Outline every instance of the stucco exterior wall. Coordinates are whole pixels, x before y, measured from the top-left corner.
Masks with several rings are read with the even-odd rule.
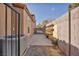
[[[31,22],[31,30],[32,36],[34,33],[35,24],[32,20]]]
[[[24,26],[24,30],[23,28],[24,34],[25,35],[27,36],[28,35],[28,31],[27,27],[28,29],[27,25],[28,26],[27,22],[27,18],[28,16],[25,10],[23,10],[23,14],[24,22],[23,20]]]
[[[24,34],[24,36],[21,36],[21,38],[20,38],[20,55],[23,55],[26,49],[28,48],[28,40],[29,38],[28,37],[32,36],[33,32],[34,32],[34,29],[33,30],[34,22],[32,21],[32,18],[30,17],[31,15],[28,10],[24,8],[24,9],[18,8],[18,7],[15,7],[12,4],[7,4],[13,8],[18,12],[20,13],[20,33],[21,35]],[[17,17],[17,14],[8,7],[7,7],[7,16],[6,16],[5,10],[6,11],[5,6],[4,4],[0,4],[0,38],[2,40],[2,38],[4,36],[3,40],[5,38],[5,31],[6,29],[5,28],[6,26],[5,26],[6,24],[5,24],[6,23],[5,20],[6,20],[6,17],[7,17],[7,36],[11,36],[11,34],[17,34],[18,33],[18,17]],[[6,45],[9,46],[7,47],[7,55],[11,55],[11,38],[9,38],[9,42],[8,42],[8,38],[7,38],[7,44]],[[12,43],[13,45],[12,47],[15,47],[15,42],[14,43]],[[12,52],[15,52],[14,49],[17,49],[15,48],[13,49],[13,51]],[[29,27],[29,33],[28,33],[28,27]],[[4,43],[4,47],[5,47],[5,42],[3,42]],[[15,39],[14,37],[12,40]],[[11,33],[11,30],[12,30],[12,33]],[[15,53],[13,55],[15,55]],[[16,32],[16,33],[15,33]],[[1,44],[2,45],[2,44]],[[5,48],[4,49],[5,49]],[[5,52],[4,53],[5,53]],[[16,52],[17,53],[17,52]]]
[[[24,26],[23,21],[24,21],[23,14],[23,9],[17,7],[11,6],[16,10],[18,10],[16,11],[20,13],[20,34],[23,35],[24,34],[23,31],[24,33],[23,28],[24,30],[23,26],[24,28],[23,24]],[[17,20],[16,19],[16,21],[17,21]]]
[[[33,13],[32,18],[32,25],[31,23],[32,27],[32,34],[36,33],[35,32],[36,24],[35,15]]]
[[[0,36],[5,36],[5,5],[4,4],[0,4]]]
[[[11,38],[8,38],[9,36],[11,36],[11,34],[15,32],[15,28],[14,27],[15,25],[14,24],[15,24],[15,14],[14,13],[12,13],[13,11],[9,7],[6,7],[6,5],[3,4],[0,4],[0,41],[3,41],[0,43],[0,48],[2,47],[2,50],[3,52],[2,52],[4,56],[6,53],[7,52],[7,55],[11,55],[11,47],[15,47],[13,45],[15,45],[15,43],[12,43],[13,45],[11,45]],[[5,41],[5,32],[7,32],[7,41]],[[13,49],[13,51],[12,51],[13,53],[12,54],[15,55],[15,48]],[[12,40],[12,42],[16,42],[13,40],[14,38]],[[12,30],[12,33],[11,33],[11,30]],[[4,50],[6,49],[7,51]],[[12,17],[13,17],[13,20]],[[7,29],[6,26],[7,26]],[[6,20],[8,20],[6,21]],[[12,29],[11,28],[12,27]],[[1,49],[0,50],[1,51]],[[14,26],[13,25],[14,25]],[[7,30],[7,31],[6,31]],[[7,42],[7,43],[6,43]],[[6,47],[7,46],[7,47]],[[0,52],[1,53],[1,52]]]
[[[7,9],[7,35],[11,36],[11,10],[8,6]],[[12,29],[15,31],[13,27]],[[14,22],[13,21],[13,23],[14,23]]]
[[[31,23],[31,19],[27,12],[26,11],[26,10],[23,11],[24,23],[24,34],[29,37],[30,37],[32,33],[31,34],[32,28]],[[28,31],[28,26],[29,28],[29,34]]]
[[[20,14],[20,24],[21,28],[20,26],[21,34],[25,35],[24,36],[23,39],[20,40],[20,55],[23,55],[24,51],[28,48],[28,44],[29,36],[30,38],[33,32],[32,26],[33,26],[31,17],[29,16],[31,15],[28,10],[25,6],[23,6],[24,8],[23,9],[18,7],[14,7]],[[28,26],[29,28],[29,34],[28,31]],[[19,4],[18,3],[18,5],[19,5]]]

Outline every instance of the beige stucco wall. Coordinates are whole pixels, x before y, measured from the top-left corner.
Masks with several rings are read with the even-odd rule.
[[[24,34],[25,35],[27,36],[28,32],[27,25],[27,14],[25,10],[23,10],[23,14],[24,22],[23,20],[24,26],[24,30],[23,28]]]
[[[79,55],[79,7],[76,8],[71,11],[71,46],[72,44],[71,49],[71,55]]]
[[[31,36],[33,28],[32,30],[32,20],[26,11],[24,9],[23,13],[24,23],[23,21],[24,25],[24,34],[29,37]],[[28,31],[28,26],[29,28],[29,34]]]
[[[32,28],[31,32],[32,30],[32,36],[34,34],[35,28],[36,27],[35,23],[36,22],[32,21],[35,20],[35,18],[33,18],[33,20],[32,19],[31,22],[31,30]]]
[[[33,21],[31,19],[31,36],[32,36],[34,31],[33,26]]]
[[[28,39],[30,37],[31,37],[33,31],[32,27],[33,23],[32,25],[32,20],[29,15],[28,12],[28,10],[24,8],[25,9],[23,9],[16,7],[15,8],[20,14],[20,27],[21,25],[20,29],[21,27],[20,31],[21,29],[21,34],[24,34],[24,37],[20,37],[22,38],[20,41],[20,53],[22,56],[24,52],[27,47]],[[28,31],[28,26],[30,28],[29,30],[29,34]]]
[[[7,7],[7,11],[6,10],[5,7],[6,5],[3,4],[0,4],[0,36],[2,36],[0,37],[1,40],[3,40],[3,42],[2,42],[3,44],[0,45],[3,45],[3,55],[5,55],[5,47],[7,45],[7,49],[6,50],[7,50],[7,55],[11,55],[11,38],[7,38],[7,44],[5,43],[5,40],[2,39],[5,39],[5,30],[7,30],[7,36],[11,36],[11,27],[14,24],[14,22],[11,23],[11,21],[12,19],[11,19],[11,16],[14,17],[13,20],[15,19],[14,15],[11,13],[12,12],[11,9],[9,7]],[[13,48],[14,48],[13,50],[13,54],[16,55],[14,54],[16,52],[14,51],[15,50],[14,46],[12,45]],[[6,24],[6,22],[8,23]],[[7,26],[7,29],[6,26]],[[7,19],[6,18],[7,17]],[[15,44],[13,43],[15,45]],[[6,12],[5,11],[6,11]],[[7,13],[6,12],[7,12]],[[6,21],[7,20],[7,21]],[[13,28],[12,28],[13,29]],[[4,36],[4,37],[3,37]],[[2,37],[2,38],[1,38]],[[13,42],[13,41],[12,41]],[[5,45],[6,44],[6,45]]]
[[[32,24],[31,25],[33,26],[31,26],[33,30],[32,31],[32,35],[33,35],[35,31],[36,25],[35,15],[32,15]]]
[[[24,28],[23,24],[24,26],[23,21],[24,21],[23,14],[23,9],[16,7],[11,6],[16,10],[18,10],[16,11],[20,13],[20,34],[23,34],[23,26]]]
[[[7,9],[7,35],[11,35],[11,10],[8,6]],[[13,28],[12,27],[12,29],[13,29]]]
[[[9,4],[11,7],[14,8],[16,11],[20,13],[20,33],[25,35],[23,37],[21,37],[21,39],[20,39],[20,55],[23,55],[24,51],[25,51],[25,49],[27,48],[27,43],[29,42],[27,40],[29,39],[27,37],[30,37],[33,33],[34,29],[33,29],[34,24],[31,17],[29,16],[29,14],[27,13],[28,11],[27,10],[25,11],[25,9],[21,9],[22,8],[14,7],[14,6],[12,6],[11,4]],[[18,30],[18,19],[17,19],[17,16],[15,15],[15,12],[11,11],[11,9],[7,7],[7,35],[11,35],[11,26],[12,26],[12,30],[15,35],[15,26],[17,27],[16,30],[18,32],[17,30]],[[5,36],[5,5],[4,4],[0,4],[0,35],[2,37],[2,36]],[[28,33],[28,27],[31,29],[29,30],[30,32]],[[12,20],[12,23],[11,23]],[[11,16],[13,16],[11,17]],[[15,21],[17,21],[15,22]],[[26,12],[27,11],[27,12]],[[8,43],[9,44],[9,43]],[[10,48],[10,47],[9,48]],[[9,49],[8,50],[9,50]]]
[[[33,30],[32,27],[32,20],[33,19],[29,18],[30,20],[27,21],[31,24],[28,24],[28,25],[30,29],[30,31],[29,35],[31,38]]]
[[[4,4],[0,4],[0,36],[5,36],[5,5]]]
[[[6,16],[4,15],[6,15],[5,10],[5,5],[4,4],[0,4],[0,36],[5,36],[5,22],[6,18],[5,20]],[[7,35],[11,35],[11,9],[7,7]]]

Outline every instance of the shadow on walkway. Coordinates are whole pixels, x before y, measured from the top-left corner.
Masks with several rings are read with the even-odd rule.
[[[26,56],[64,56],[64,54],[57,48],[59,47],[53,46],[42,46],[32,45],[29,49],[25,55]]]

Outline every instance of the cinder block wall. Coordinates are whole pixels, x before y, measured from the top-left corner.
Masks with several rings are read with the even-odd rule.
[[[79,57],[79,7],[76,8],[71,11],[71,55],[78,55]]]
[[[69,12],[66,13],[54,21],[53,23],[57,24],[57,29],[59,41],[58,40],[58,45],[61,50],[67,55],[69,55],[69,20],[68,16],[69,18],[68,13]],[[76,8],[71,11],[71,48],[70,52],[72,52],[70,54],[73,55],[79,55],[79,7]]]
[[[69,30],[68,17],[68,13],[65,14],[58,18],[57,24],[58,26],[57,25],[58,38],[59,39],[58,44],[60,49],[67,55],[69,55],[69,43],[68,45],[69,41]]]

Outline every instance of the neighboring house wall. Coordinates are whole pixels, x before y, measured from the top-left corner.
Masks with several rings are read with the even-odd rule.
[[[45,34],[52,37],[53,39],[53,33],[54,29],[53,26],[54,26],[52,22],[50,22],[46,24],[45,29]]]
[[[58,39],[58,33],[57,29],[57,25],[56,23],[53,27],[54,31],[53,32],[53,37],[57,39]]]
[[[45,31],[46,29],[45,33],[51,35],[53,35],[53,26],[48,26],[50,27],[46,27],[46,28]]]

